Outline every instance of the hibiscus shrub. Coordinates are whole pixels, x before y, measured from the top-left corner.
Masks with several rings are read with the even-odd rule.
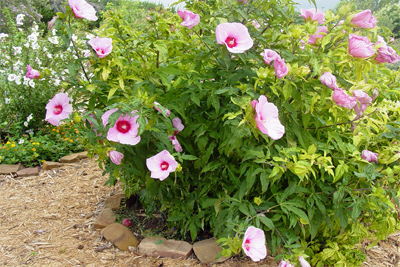
[[[240,248],[255,261],[266,256],[264,237],[272,254],[292,260],[299,255],[301,264],[306,264],[303,255],[314,265],[357,266],[366,258],[356,245],[364,239],[372,240],[372,246],[397,229],[399,154],[398,116],[399,73],[385,66],[399,61],[398,53],[387,43],[390,33],[380,29],[370,11],[354,12],[344,5],[337,14],[302,10],[304,22],[295,25],[293,2],[289,0],[266,1],[231,1],[227,3],[208,1],[186,1],[186,10],[175,14],[163,9],[156,10],[145,17],[150,27],[132,28],[122,18],[126,15],[115,9],[108,10],[96,37],[87,42],[93,53],[86,58],[77,59],[75,70],[82,69],[94,76],[85,80],[73,74],[68,85],[75,88],[75,107],[86,110],[83,115],[92,147],[109,178],[108,184],[123,183],[127,195],[138,194],[149,215],[156,210],[166,213],[169,226],[178,228],[184,237],[188,232],[193,241],[203,231],[210,231],[224,243],[226,256],[239,252]],[[67,23],[58,23],[59,32],[72,33],[69,22],[74,16],[80,21],[93,18],[92,8],[70,0],[70,8],[59,16]],[[60,115],[60,109],[50,109],[54,116]]]

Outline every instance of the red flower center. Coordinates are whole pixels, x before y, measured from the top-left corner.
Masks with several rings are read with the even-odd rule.
[[[103,54],[104,52],[101,48],[97,48],[96,51],[99,53]]]
[[[62,105],[58,105],[54,107],[53,112],[55,115],[58,115],[62,113],[63,109]]]
[[[116,127],[119,132],[123,133],[127,133],[131,128],[131,126],[129,122],[124,120],[120,120],[119,122],[118,120]]]
[[[227,37],[225,41],[225,42],[229,48],[232,48],[236,46],[237,44],[236,40],[232,37]]]
[[[168,169],[169,165],[169,163],[164,161],[165,162],[162,162],[160,166],[162,168],[160,169],[164,171]]]
[[[247,251],[251,250],[250,249],[250,241],[248,238],[245,242],[244,246]]]

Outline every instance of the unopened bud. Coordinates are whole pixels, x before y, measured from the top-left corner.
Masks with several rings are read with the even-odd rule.
[[[372,102],[373,101],[379,96],[379,92],[378,88],[374,88],[371,98],[372,98]]]
[[[51,30],[55,25],[56,21],[59,17],[58,15],[54,17],[53,16],[52,21],[51,19],[48,23],[48,30]]]

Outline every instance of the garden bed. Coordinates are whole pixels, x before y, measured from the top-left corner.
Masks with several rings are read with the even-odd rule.
[[[0,251],[1,265],[6,266],[158,266],[204,266],[192,255],[188,260],[158,259],[147,257],[136,252],[121,252],[108,242],[101,238],[100,231],[94,229],[93,224],[104,205],[105,199],[109,196],[121,192],[121,188],[117,186],[112,188],[103,186],[108,177],[104,177],[94,160],[84,159],[79,162],[56,169],[43,171],[37,176],[27,177],[20,179],[5,175],[0,176],[0,204],[2,208],[0,212],[0,231],[4,234],[0,235]],[[367,252],[367,261],[363,266],[398,266],[400,233],[396,233],[390,236],[386,242],[382,242]],[[278,266],[271,256],[258,263],[254,263],[248,258],[232,258],[227,261],[215,266]]]

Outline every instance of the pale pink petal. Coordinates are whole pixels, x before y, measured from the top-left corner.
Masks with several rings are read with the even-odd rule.
[[[96,12],[94,8],[84,0],[68,0],[69,5],[71,8],[76,18],[84,18],[92,21],[96,21],[98,18],[95,14]]]
[[[173,119],[172,118],[172,123],[175,129],[176,128],[178,131],[182,131],[184,129],[184,125],[182,123],[181,119],[177,117]]]
[[[123,153],[116,151],[112,150],[109,152],[109,156],[111,160],[114,164],[119,165],[121,164],[121,161],[124,157]]]
[[[350,23],[357,27],[362,28],[374,28],[377,22],[377,18],[374,16],[372,14],[371,10],[367,9],[358,13],[351,19]]]
[[[301,256],[298,257],[298,258],[300,262],[301,267],[311,267],[311,265]]]

